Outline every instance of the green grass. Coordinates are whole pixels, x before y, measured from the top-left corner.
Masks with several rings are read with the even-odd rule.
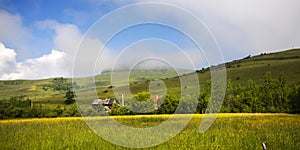
[[[198,132],[200,121],[204,115],[195,115],[185,129],[172,139],[166,142],[148,149],[230,149],[247,149],[251,150],[258,149],[262,149],[261,142],[265,142],[268,149],[298,149],[300,146],[300,115],[276,114],[219,114],[213,125],[203,134]],[[52,119],[35,119],[13,120],[4,120],[0,121],[0,149],[128,149],[110,143],[102,139],[92,132],[81,118],[54,118]],[[154,115],[150,116],[139,116],[113,117],[123,124],[138,127],[143,127],[156,125],[164,121],[167,115]],[[180,118],[177,123],[181,123]],[[134,142],[142,142],[140,141],[133,141]]]
[[[43,84],[47,84],[51,83],[51,79],[46,79],[44,80],[22,80],[4,81],[0,81],[0,99],[5,99],[3,98],[9,99],[10,97],[11,96],[26,95],[32,98],[33,99],[37,99],[45,97],[47,97],[60,93],[57,91],[49,91],[51,90],[46,91],[42,89]],[[34,86],[37,88],[33,89],[32,90],[32,86]],[[12,85],[10,84],[13,83]]]
[[[258,83],[262,81],[263,81],[263,77],[265,73],[265,72],[270,71],[272,74],[273,78],[278,79],[281,73],[285,74],[289,83],[296,83],[300,81],[299,74],[300,76],[300,71],[298,68],[300,64],[300,58],[294,59],[280,59],[281,56],[277,56],[279,57],[278,59],[268,60],[263,60],[259,61],[255,59],[244,61],[243,61],[237,65],[239,65],[239,67],[233,68],[227,68],[227,73],[228,79],[229,79],[234,82],[232,83],[237,83],[246,84],[249,79],[251,79],[256,82]]]
[[[287,76],[287,80],[290,84],[294,83],[298,83],[300,80],[300,71],[298,68],[300,65],[300,49],[295,49],[293,50],[289,50],[280,52],[254,56],[246,59],[235,60],[231,62],[226,63],[227,80],[231,80],[233,84],[240,84],[245,85],[249,79],[253,80],[254,82],[259,83],[263,80],[263,75],[269,70],[272,74],[273,78],[277,79],[282,72]],[[203,84],[210,79],[210,74],[209,69],[201,73],[198,73],[199,81]]]

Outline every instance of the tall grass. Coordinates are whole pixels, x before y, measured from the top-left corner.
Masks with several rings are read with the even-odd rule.
[[[220,114],[209,130],[202,134],[198,132],[200,121],[204,115],[195,115],[190,122],[182,132],[167,142],[147,149],[250,149],[262,149],[261,142],[265,142],[268,149],[298,149],[300,146],[300,115],[274,114]],[[12,120],[6,120],[0,121],[0,149],[129,149],[112,144],[102,139],[91,130],[89,128],[81,118],[55,118],[51,119],[34,119]],[[129,126],[140,127],[152,126],[161,122],[168,118],[168,115],[152,115],[148,116],[139,116],[113,117],[118,121]],[[102,118],[90,118],[93,119],[104,119]],[[180,118],[177,122],[180,123]]]

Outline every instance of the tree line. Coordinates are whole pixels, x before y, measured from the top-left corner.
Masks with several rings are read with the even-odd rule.
[[[65,100],[63,104],[56,105],[55,107],[48,107],[43,106],[43,104],[34,102],[29,98],[26,95],[16,96],[11,97],[9,100],[0,100],[0,119],[4,119],[23,118],[44,118],[65,117],[77,117],[81,116],[80,112],[78,111],[77,107],[74,103],[75,101],[74,97],[75,97],[74,93],[72,90],[68,90],[65,95]]]

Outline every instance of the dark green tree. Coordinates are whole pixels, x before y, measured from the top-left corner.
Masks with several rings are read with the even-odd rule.
[[[205,111],[207,107],[207,105],[210,99],[210,95],[207,93],[200,93],[200,95],[198,99],[197,110],[197,112],[201,114],[205,113]]]
[[[296,85],[294,85],[289,93],[288,99],[289,98],[290,100],[289,107],[290,105],[291,111],[289,112],[294,113],[298,113],[299,115],[300,111],[300,85],[299,83]]]
[[[65,95],[66,100],[63,102],[68,105],[71,104],[73,104],[75,101],[74,97],[75,99],[75,95],[73,91],[72,90],[68,90]]]
[[[143,92],[145,91],[139,93],[135,95],[134,94],[134,98],[139,101],[147,101],[151,99],[151,94],[148,92]]]
[[[160,105],[158,109],[158,113],[163,114],[170,114],[174,113],[176,109],[178,106],[179,102],[179,98],[175,95],[171,95],[167,94],[164,99],[163,103]]]
[[[108,113],[111,115],[127,115],[131,114],[130,110],[123,106],[121,106],[115,103],[116,104],[113,104],[110,112]]]
[[[144,92],[137,93],[139,94],[134,95],[134,99],[128,101],[129,106],[128,104],[129,109],[133,111],[133,112],[142,113],[151,113],[153,112],[155,107],[154,106],[154,102],[152,98],[151,99],[151,94],[148,92],[142,91]],[[133,100],[137,100],[139,102],[137,102]]]

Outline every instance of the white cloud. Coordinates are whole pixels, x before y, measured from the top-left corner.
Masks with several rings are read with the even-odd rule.
[[[17,52],[19,56],[19,54],[23,49],[19,50],[15,50],[6,48],[3,43],[0,46],[1,50],[0,55],[0,69],[1,67],[0,75],[0,79],[33,79],[54,77],[61,76],[71,77],[72,73],[72,69],[74,54],[76,50],[78,44],[82,36],[79,30],[75,25],[69,24],[61,24],[54,21],[48,20],[37,24],[41,27],[50,28],[55,31],[54,44],[54,48],[58,50],[52,50],[50,54],[45,54],[41,57],[26,59],[20,62],[16,62]],[[0,23],[0,42],[9,43],[10,43],[10,39],[18,40],[23,41],[21,40],[25,37],[22,35],[27,33],[25,28],[22,25],[21,17],[17,15],[13,16],[5,12],[0,12],[0,16],[4,21]],[[19,40],[17,36],[21,36]],[[7,29],[10,27],[10,30]],[[12,43],[16,43],[15,41]]]
[[[42,21],[37,23],[38,26],[42,28],[49,28],[54,30],[55,31],[54,42],[55,49],[58,49],[72,55],[74,54],[80,41],[82,37],[82,35],[78,27],[72,24],[61,24],[53,20],[45,20],[47,21]]]
[[[243,50],[249,50],[256,53],[263,51],[278,50],[289,48],[293,45],[297,45],[300,46],[300,37],[298,28],[300,25],[300,9],[299,11],[300,1],[290,0],[281,0],[277,1],[265,0],[266,1],[253,0],[243,1],[232,0],[218,1],[200,2],[193,6],[199,8],[198,14],[206,13],[200,9],[208,5],[211,7],[205,12],[209,14],[210,18],[205,19],[211,27],[217,38],[224,41],[223,46],[235,49],[238,51]],[[191,3],[188,7],[192,7]]]
[[[60,76],[71,77],[72,73],[72,68],[74,55],[78,44],[80,40],[82,35],[79,30],[75,25],[69,24],[61,24],[55,21],[47,20],[48,21],[39,22],[38,25],[39,27],[50,28],[55,31],[54,42],[54,48],[58,50],[52,50],[49,54],[45,54],[41,57],[26,59],[20,62],[17,62],[16,58],[22,50],[17,50],[6,48],[3,43],[0,43],[0,79],[33,79],[55,77]],[[5,12],[0,12],[0,18],[4,20],[0,22],[0,42],[9,43],[11,39],[23,41],[21,40],[25,38],[23,34],[27,34],[26,29],[22,25],[22,19],[19,15],[14,16]],[[12,43],[16,43],[15,41]]]
[[[47,28],[51,29],[55,31],[55,34],[53,38],[54,44],[54,48],[64,53],[63,64],[62,64],[64,68],[65,69],[60,72],[59,73],[65,76],[70,77],[72,76],[72,72],[73,62],[75,54],[77,47],[80,42],[82,35],[78,27],[72,24],[62,24],[57,22],[53,20],[45,20],[47,21],[42,21],[37,23],[37,25],[41,28]]]
[[[4,74],[10,73],[11,72],[15,70],[17,64],[15,59],[16,55],[15,51],[13,49],[9,49],[5,47],[1,42],[0,44],[0,76]]]
[[[23,78],[44,78],[62,76],[68,76],[71,74],[67,72],[69,70],[65,65],[65,60],[64,60],[66,57],[65,53],[60,51],[54,50],[52,50],[51,53],[38,58],[33,59],[29,59],[22,63],[22,68],[20,68],[20,73],[25,75],[24,76]]]
[[[6,12],[0,10],[0,20],[1,18],[0,27],[1,28],[0,35],[0,40],[7,39],[8,41],[13,40],[18,40],[20,39],[27,34],[26,31],[26,30],[22,25],[22,20],[20,16],[18,15],[13,15]]]
[[[212,0],[208,1],[204,0],[188,0],[184,1],[178,0],[157,0],[157,2],[165,2],[182,8],[190,12],[206,24],[215,36],[227,60],[230,60],[250,54],[257,54],[261,52],[267,52],[287,49],[293,46],[300,47],[300,32],[299,28],[300,24],[300,0],[279,0],[275,1],[271,0],[248,0],[244,1],[236,0],[225,0],[221,1],[217,0]],[[164,12],[164,10],[154,10],[157,12]],[[147,2],[144,0],[136,0],[139,2]],[[145,13],[150,14],[153,12],[142,12]],[[152,2],[154,0],[148,0]]]
[[[22,55],[22,57],[26,55],[27,55],[25,49],[28,49],[30,45],[28,45],[29,42],[32,38],[28,28],[24,27],[22,23],[22,19],[20,15],[16,14],[17,15],[14,15],[2,10],[0,10],[0,41],[5,43],[9,45],[18,49],[23,49],[23,51],[18,51],[19,55]]]
[[[56,50],[52,50],[50,54],[46,54],[40,57],[28,59],[23,60],[25,61],[17,62],[16,59],[17,55],[16,50],[10,49],[5,47],[3,43],[0,42],[0,79],[34,79],[65,76],[63,77],[72,77],[72,71],[73,63],[78,44],[80,43],[82,36],[78,27],[72,24],[61,24],[55,21],[51,20],[47,20],[38,23],[37,25],[42,28],[49,28],[55,30],[55,35],[53,39],[54,43],[54,46]],[[82,69],[87,68],[85,64],[91,60],[96,62],[97,56],[92,53],[86,52],[89,50],[96,50],[103,45],[99,40],[87,39],[88,43],[83,44],[81,49],[86,50],[80,58],[81,67]],[[113,55],[111,53],[107,48],[103,53],[100,66],[102,68],[107,68],[112,62]]]
[[[110,49],[106,48],[104,50],[101,54],[101,57],[97,55],[100,51],[100,47],[104,46],[100,40],[88,37],[85,37],[85,40],[81,41],[83,37],[83,35],[75,24],[61,24],[55,21],[51,20],[47,20],[38,23],[38,26],[44,28],[49,28],[55,30],[54,43],[55,49],[56,49],[61,51],[65,53],[63,67],[64,65],[64,75],[68,77],[77,76],[86,76],[91,75],[95,69],[95,74],[99,73],[104,69],[110,68],[113,61],[115,55]],[[75,67],[78,67],[79,72],[75,72],[75,74],[72,74],[73,65],[74,61],[77,62]],[[80,51],[77,53],[77,49],[80,45]],[[98,66],[96,69],[93,67]],[[97,65],[94,64],[98,63]]]
[[[4,43],[0,43],[0,79],[2,80],[19,79],[31,79],[46,78],[50,77],[63,76],[67,74],[65,70],[64,62],[65,54],[64,52],[57,51],[52,49],[51,53],[38,58],[32,59],[28,59],[23,62],[17,62],[16,59],[16,54],[15,50],[7,48],[2,44]]]

